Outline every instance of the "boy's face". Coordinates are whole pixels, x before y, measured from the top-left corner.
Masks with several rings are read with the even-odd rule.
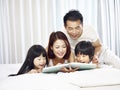
[[[88,55],[84,55],[79,53],[78,55],[77,53],[76,60],[77,62],[84,63],[89,63],[90,61],[90,59]]]

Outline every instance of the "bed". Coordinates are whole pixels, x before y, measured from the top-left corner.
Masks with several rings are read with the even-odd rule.
[[[8,77],[9,74],[12,74],[17,72],[21,66],[21,64],[0,64],[0,90],[102,90],[100,89],[119,90],[120,88],[120,70],[118,69],[113,68],[108,66],[102,66],[102,67],[97,69],[85,70],[68,73],[61,73],[63,72],[55,73],[45,73],[29,74],[25,74],[17,76],[12,77]]]

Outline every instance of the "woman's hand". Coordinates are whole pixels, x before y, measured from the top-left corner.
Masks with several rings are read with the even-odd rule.
[[[59,71],[67,73],[66,72],[70,73],[68,72],[74,72],[78,70],[79,68],[80,67],[73,68],[75,69],[71,68],[70,64],[69,67],[70,68],[65,67],[61,68],[61,70]]]

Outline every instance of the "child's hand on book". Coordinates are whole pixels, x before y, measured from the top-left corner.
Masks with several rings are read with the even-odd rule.
[[[28,72],[29,73],[38,73],[37,70],[33,69]]]
[[[39,70],[33,69],[28,72],[29,73],[41,73],[42,71],[42,69],[37,69]]]

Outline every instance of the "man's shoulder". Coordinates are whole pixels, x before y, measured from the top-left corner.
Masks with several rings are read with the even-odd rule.
[[[95,29],[94,26],[90,25],[83,25],[83,29],[88,30],[94,30]]]
[[[84,32],[88,33],[92,33],[97,34],[96,28],[94,26],[90,25],[84,25],[83,28]]]

